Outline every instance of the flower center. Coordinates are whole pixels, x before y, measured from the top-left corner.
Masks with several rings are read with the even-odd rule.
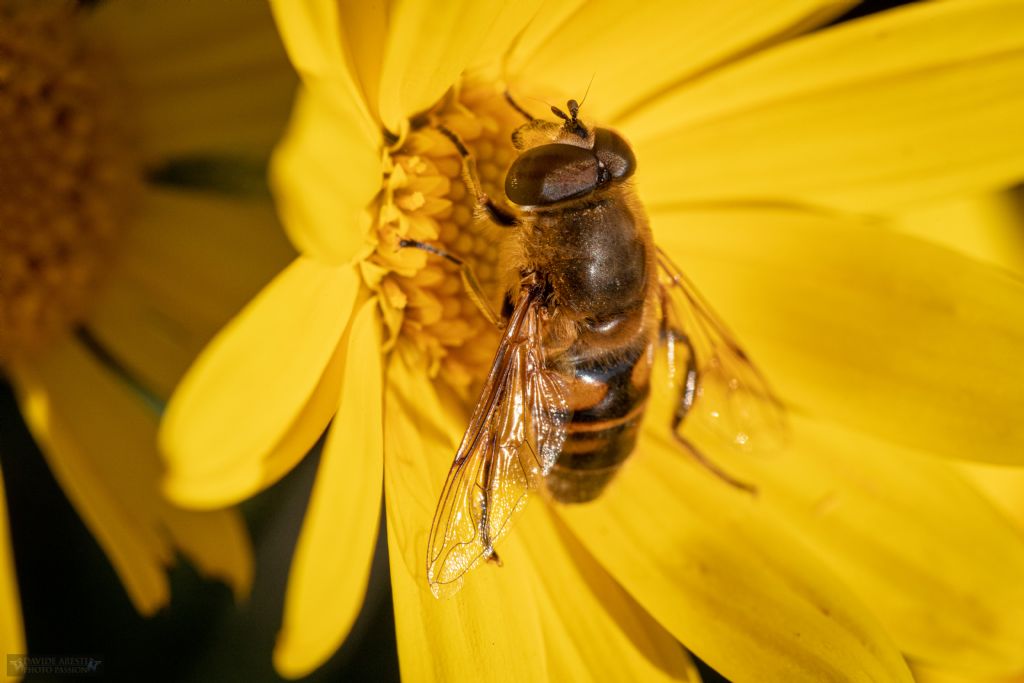
[[[142,175],[125,130],[128,112],[108,57],[80,36],[74,4],[15,0],[0,0],[0,365],[41,348],[53,336],[80,321],[87,312],[109,258],[113,243]]]
[[[503,178],[516,153],[509,135],[523,120],[492,87],[465,87],[456,95],[452,95],[422,119],[389,156],[377,225],[378,247],[364,267],[364,276],[380,290],[391,346],[400,335],[410,340],[426,354],[430,376],[440,375],[457,389],[465,389],[485,375],[493,354],[498,334],[466,293],[457,267],[447,260],[414,248],[398,249],[401,238],[426,242],[462,260],[472,269],[496,311],[500,311],[502,290],[497,258],[503,231],[477,215],[475,198],[462,177],[462,161],[453,143],[437,129],[440,124],[459,137],[473,155],[484,191],[496,200],[504,197]]]

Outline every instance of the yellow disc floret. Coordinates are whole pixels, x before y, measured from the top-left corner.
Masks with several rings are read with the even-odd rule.
[[[462,161],[453,143],[438,130],[439,125],[457,135],[473,155],[484,191],[497,200],[504,196],[502,181],[515,152],[510,140],[511,131],[522,121],[493,88],[478,88],[453,94],[416,124],[389,156],[377,223],[377,248],[363,272],[380,291],[392,344],[399,335],[409,338],[428,356],[430,376],[440,375],[457,388],[467,388],[473,379],[483,376],[495,348],[497,331],[489,324],[465,291],[457,267],[442,258],[412,248],[398,249],[400,239],[410,239],[429,243],[467,262],[488,295],[495,310],[501,310],[501,293],[497,264],[503,229],[493,225],[477,213],[476,200],[462,176]]]

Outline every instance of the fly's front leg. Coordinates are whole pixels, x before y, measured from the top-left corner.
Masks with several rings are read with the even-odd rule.
[[[525,118],[528,123],[536,119],[531,114],[519,104],[515,100],[507,88],[504,93],[504,98],[506,101],[514,110]]]
[[[436,125],[437,130],[451,141],[461,157],[463,178],[468,188],[473,194],[480,211],[495,224],[502,227],[513,227],[519,224],[516,216],[494,203],[484,191],[480,183],[474,158],[459,136],[443,125]],[[472,270],[464,260],[437,247],[417,240],[403,239],[398,243],[401,248],[417,248],[441,256],[458,267],[465,291],[475,305],[490,323],[498,329],[504,329],[504,322],[489,302],[486,294]]]
[[[508,210],[497,205],[484,191],[479,180],[475,159],[460,138],[454,133],[443,125],[438,125],[437,130],[450,140],[456,148],[462,160],[462,172],[464,180],[467,186],[474,195],[477,204],[485,215],[495,224],[501,227],[514,227],[518,225],[518,218]]]
[[[504,329],[504,324],[489,302],[483,289],[471,268],[460,258],[432,245],[419,241],[407,239],[403,239],[399,241],[400,248],[417,248],[442,257],[458,267],[463,284],[467,294],[486,319],[499,330]]]
[[[677,342],[684,347],[683,349],[687,355],[683,388],[672,417],[671,432],[677,443],[699,464],[725,482],[734,487],[756,495],[757,489],[753,485],[738,479],[726,472],[710,459],[693,443],[681,433],[683,425],[697,398],[699,375],[696,352],[692,342],[687,335],[669,326],[666,320],[662,323],[662,334],[666,344],[670,364],[678,351]]]

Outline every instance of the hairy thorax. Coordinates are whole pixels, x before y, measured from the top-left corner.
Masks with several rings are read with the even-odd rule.
[[[598,197],[534,213],[519,238],[523,271],[542,273],[550,288],[551,309],[555,317],[553,330],[564,342],[554,347],[572,346],[571,355],[599,356],[604,348],[620,348],[630,340],[641,341],[650,316],[647,310],[648,290],[652,283],[653,256],[644,237],[648,228],[641,215],[632,210],[622,197]]]

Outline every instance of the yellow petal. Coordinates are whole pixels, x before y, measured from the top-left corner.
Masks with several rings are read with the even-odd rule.
[[[1024,672],[1014,676],[1002,677],[985,677],[947,670],[915,663],[912,667],[916,683],[1024,683]]]
[[[425,567],[426,539],[439,489],[465,425],[466,413],[449,395],[437,393],[422,369],[405,357],[401,348],[393,354],[389,368],[385,409],[385,482],[390,557],[402,678],[417,681],[477,680],[498,681],[569,680],[629,680],[694,679],[689,665],[669,637],[576,545],[553,526],[539,499],[533,502],[501,548],[502,568],[487,564],[475,570],[457,596],[437,601],[428,590]]]
[[[958,463],[960,471],[984,493],[998,508],[1018,525],[1024,531],[1024,468],[989,465],[974,463]]]
[[[180,192],[150,188],[146,193],[138,216],[122,239],[116,263],[99,302],[88,322],[89,329],[147,389],[162,397],[167,397],[190,363],[217,330],[295,256],[279,227],[270,202],[244,201],[191,192]]]
[[[504,75],[500,67],[494,68],[507,59],[511,45],[520,41],[532,28],[533,24],[539,17],[557,12],[563,6],[577,4],[578,0],[529,0],[525,2],[505,3],[499,8],[487,34],[483,38],[478,51],[467,65],[467,70],[485,74]]]
[[[732,0],[721,2],[667,0],[631,4],[620,0],[600,0],[576,6],[564,2],[557,6],[576,10],[563,15],[560,25],[548,31],[548,7],[541,14],[536,36],[532,23],[509,57],[508,69],[525,88],[537,87],[571,94],[581,100],[588,83],[593,78],[587,109],[596,112],[600,120],[610,121],[673,86],[689,80],[715,66],[801,30],[807,30],[839,14],[855,1],[809,0],[770,1]]]
[[[896,216],[896,227],[908,233],[958,250],[978,260],[1024,274],[1024,195],[1020,191],[1012,192],[1007,191],[926,204]]]
[[[756,498],[717,481],[681,454],[676,446],[652,437],[649,428],[615,483],[594,504],[559,507],[559,512],[579,539],[626,589],[688,648],[732,681],[910,681],[910,674],[894,644],[868,611]]]
[[[365,208],[381,187],[382,174],[379,150],[380,136],[371,137],[353,120],[356,113],[337,97],[324,90],[304,90],[299,94],[287,134],[274,154],[271,167],[271,181],[283,224],[292,242],[305,254],[331,264],[347,264],[367,240],[362,220]]]
[[[198,459],[181,461],[170,473],[164,484],[165,493],[179,504],[189,508],[202,509],[218,508],[234,504],[273,484],[290,471],[308,452],[317,441],[336,412],[344,377],[347,336],[343,337],[330,358],[308,399],[281,437],[262,454],[252,454],[234,461],[215,463],[217,469],[210,470],[206,461]]]
[[[778,209],[732,209],[656,213],[651,219],[658,239],[688,273],[726,320],[786,400],[808,412],[906,446],[958,458],[1018,464],[1024,462],[1024,424],[1018,410],[1024,403],[1024,368],[1019,361],[1024,341],[1024,284],[1009,275],[942,248],[872,224],[853,223],[828,216]]]
[[[724,453],[731,472],[759,486],[759,503],[779,513],[788,528],[800,534],[865,604],[869,604],[901,650],[916,660],[978,673],[998,674],[1024,670],[1024,557],[1024,536],[947,462],[873,439],[836,425],[816,422],[793,412],[790,416],[790,448],[774,457]]]
[[[379,523],[383,470],[381,327],[376,300],[368,300],[354,318],[347,350],[344,387],[337,413],[327,439],[289,575],[283,622],[274,653],[275,667],[282,676],[293,678],[304,676],[320,665],[338,648],[349,631],[363,603]]]
[[[152,495],[161,498],[160,506],[163,523],[178,549],[196,568],[204,576],[220,579],[232,587],[236,601],[242,602],[248,599],[253,584],[253,550],[244,518],[235,509],[198,511],[180,508],[165,500],[158,490],[151,486]],[[155,442],[155,432],[150,438]],[[159,476],[156,480],[157,487],[160,483]]]
[[[8,526],[7,507],[2,472],[0,472],[0,648],[4,653],[17,654],[26,654],[20,602],[15,571],[13,551]]]
[[[658,98],[621,123],[636,145],[641,188],[648,201],[663,203],[735,199],[772,199],[833,206],[859,212],[883,210],[924,200],[1006,186],[1024,176],[1024,91],[1018,87],[1024,76],[1024,5],[1015,2],[981,1],[924,3],[824,30],[757,55]]]
[[[352,2],[328,3],[337,7],[340,40],[349,63],[353,79],[361,89],[362,99],[376,123],[381,119],[378,113],[380,77],[387,35],[390,8],[388,2],[381,2]]]
[[[167,491],[174,499],[190,505],[216,506],[250,495],[280,476],[310,448],[322,432],[336,406],[338,381],[328,371],[348,322],[359,290],[359,279],[351,268],[329,267],[301,256],[269,285],[215,338],[188,372],[169,403],[160,431],[160,442],[170,467]],[[285,464],[268,470],[264,459],[286,441]],[[308,405],[325,401],[332,404],[328,412],[307,410]],[[327,375],[333,379],[320,393],[334,396],[316,397]],[[315,424],[302,419],[304,413],[318,415]],[[301,425],[301,438],[295,438],[294,426]]]
[[[193,6],[175,2],[145,5],[127,0],[109,0],[82,16],[92,38],[114,51],[133,95],[132,112],[142,129],[143,148],[153,158],[215,152],[233,152],[264,159],[286,123],[296,79],[278,39],[271,14],[263,2],[246,2],[233,6],[220,3],[197,3]]]
[[[424,372],[403,357],[402,347],[393,352],[388,366],[385,399],[385,493],[389,554],[399,656],[403,679],[419,681],[444,680],[547,680],[546,645],[542,637],[540,616],[529,592],[531,585],[526,562],[509,563],[500,570],[488,564],[478,569],[455,597],[440,602],[428,591],[425,566],[426,540],[440,486],[455,449],[451,433],[459,428],[459,421],[450,419]]]
[[[162,467],[155,447],[156,417],[132,390],[76,344],[64,339],[30,365],[19,365],[12,370],[25,419],[56,478],[111,561],[139,612],[149,615],[167,603],[169,587],[164,568],[173,563],[176,548],[194,560],[200,571],[229,582],[240,596],[248,592],[252,574],[251,555],[242,522],[232,510],[200,513],[175,509],[158,493]]]
[[[376,33],[372,23],[380,17],[373,8],[366,7],[365,11],[346,6],[342,8],[341,3],[322,0],[270,0],[273,13],[290,58],[302,78],[306,88],[317,91],[318,95],[332,102],[339,112],[344,112],[344,119],[368,140],[380,141],[379,126],[365,100],[358,81],[359,71],[350,61],[354,56],[365,62],[381,61],[379,42],[374,53],[354,53],[349,44],[351,38],[366,33],[371,39]],[[378,3],[344,3],[348,5],[369,5]],[[367,40],[367,46],[372,50],[375,42]]]
[[[533,571],[533,578],[540,590],[538,604],[549,648],[549,669],[553,680],[583,680],[586,675],[595,679],[630,681],[681,680],[701,683],[695,666],[675,639],[637,603],[601,566],[583,547],[541,501],[537,500],[526,512],[522,529],[517,528],[514,539],[525,546]],[[551,647],[563,640],[568,646]],[[508,555],[510,563],[517,555]]]
[[[393,132],[398,132],[405,119],[434,105],[466,68],[477,61],[481,53],[498,54],[528,20],[539,3],[534,0],[515,3],[505,0],[451,0],[445,3],[423,2],[394,2],[391,7],[390,26],[381,72],[379,111],[383,125]],[[504,27],[497,26],[498,21],[506,22]]]
[[[549,43],[555,40],[560,31],[565,30],[568,22],[587,5],[588,0],[551,0],[543,5],[542,10],[534,14],[525,28],[509,47],[503,61],[505,76],[515,80],[524,73],[524,64],[533,59],[535,54],[546,49]],[[565,89],[566,84],[557,84],[560,92]],[[541,76],[533,69],[530,76]],[[589,81],[590,74],[586,77]]]

